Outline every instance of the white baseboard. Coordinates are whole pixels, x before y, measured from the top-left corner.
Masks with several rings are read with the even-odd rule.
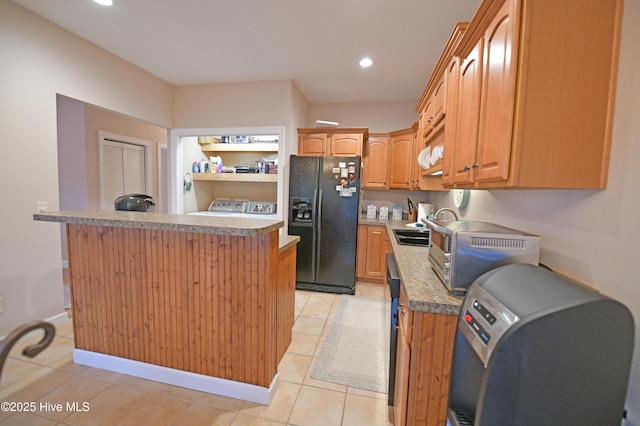
[[[249,384],[185,371],[141,362],[132,360],[74,348],[73,359],[75,363],[125,374],[169,384],[210,393],[253,402],[265,405],[269,405],[279,385],[279,375],[276,374],[269,388]]]
[[[56,326],[64,323],[68,321],[69,317],[66,311],[61,313],[60,313],[45,319],[42,321],[48,322]],[[33,336],[42,334],[42,330],[38,329],[37,330],[33,330],[23,336],[22,339],[29,338]],[[7,337],[6,333],[5,335],[0,336],[0,339],[3,339]],[[26,321],[24,324],[30,323],[32,321]]]
[[[45,320],[46,322],[50,322],[54,325],[59,325],[64,323],[68,321],[69,319],[68,313],[66,311],[61,313],[60,313],[46,319]]]

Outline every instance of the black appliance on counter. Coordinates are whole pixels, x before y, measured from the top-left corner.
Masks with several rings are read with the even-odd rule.
[[[356,247],[359,201],[360,169],[361,157],[316,157],[291,155],[290,160],[290,205],[288,234],[301,237],[297,247],[296,289],[300,289],[336,293],[355,294]]]
[[[507,425],[601,426],[606,425],[620,425],[623,415],[633,349],[634,327],[632,316],[624,305],[584,286],[538,266],[527,264],[512,264],[487,272],[474,281],[464,299],[459,317],[454,349],[447,424],[484,426]]]
[[[399,321],[399,303],[401,279],[397,269],[397,265],[393,253],[388,253],[386,256],[387,282],[389,286],[391,299],[390,337],[389,373],[388,396],[388,405],[393,407],[395,395],[395,377],[397,353],[397,348]]]
[[[143,194],[127,194],[119,197],[114,201],[114,206],[116,210],[129,211],[136,211],[149,212],[154,210],[155,202],[151,196]]]

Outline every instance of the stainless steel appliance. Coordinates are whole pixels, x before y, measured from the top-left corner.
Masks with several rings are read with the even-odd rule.
[[[388,405],[393,407],[395,395],[395,376],[397,353],[397,345],[399,321],[399,304],[401,280],[397,269],[397,265],[393,253],[386,254],[387,282],[389,286],[391,299],[390,337],[389,373],[388,394]]]
[[[495,269],[478,278],[466,294],[459,316],[454,348],[449,400],[448,424],[485,426],[508,425],[600,426],[621,424],[633,350],[634,328],[633,319],[628,309],[622,304],[584,286],[541,267],[525,264],[512,264]]]
[[[449,291],[457,295],[463,295],[474,280],[485,272],[500,266],[513,263],[525,263],[537,265],[539,261],[540,241],[539,236],[494,224],[486,222],[462,221],[449,221],[422,219],[430,231],[430,240],[428,257],[431,265],[437,275]]]
[[[198,215],[209,216],[226,217],[230,216],[235,217],[247,217],[257,219],[262,218],[277,219],[277,203],[273,202],[252,201],[240,199],[218,198],[211,202],[207,211],[191,213],[189,214]]]
[[[301,237],[297,247],[297,257],[296,288],[317,291],[351,294],[355,293],[356,245],[357,232],[361,157],[313,157],[291,155],[290,160],[290,185],[289,189],[290,203],[288,233]]]
[[[156,204],[154,200],[151,196],[143,194],[128,194],[118,197],[114,202],[114,206],[115,210],[130,211],[136,211],[149,212],[154,210]]]

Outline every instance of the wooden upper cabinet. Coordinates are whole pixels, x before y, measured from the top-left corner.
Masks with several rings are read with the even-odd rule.
[[[477,140],[482,62],[482,39],[461,62],[459,73],[458,99],[456,119],[455,144],[451,174],[454,183],[473,183],[473,172],[476,166],[475,159]]]
[[[517,36],[514,32],[514,13],[512,1],[507,1],[498,12],[485,33],[483,55],[483,66],[481,104],[476,158],[475,163],[475,181],[507,180],[509,173],[509,166],[512,136],[511,132],[514,112],[513,105],[513,96],[515,89],[515,73],[512,68],[512,64],[517,56]]]
[[[416,108],[419,115],[419,128],[415,142],[414,159],[414,180],[412,184],[412,189],[430,190],[449,190],[442,185],[451,176],[447,173],[452,167],[445,169],[443,165],[445,161],[452,161],[452,156],[456,122],[458,80],[457,82],[458,58],[453,55],[465,32],[469,23],[459,22],[455,26],[442,53]],[[444,148],[444,159],[434,164],[430,162],[428,168],[424,169],[417,162],[418,156],[423,149],[427,148],[431,149],[442,146],[446,143],[450,144]],[[442,172],[442,177],[438,174]],[[451,68],[454,63],[455,67]]]
[[[327,133],[299,133],[298,140],[298,156],[325,156],[325,152],[327,151],[327,145],[328,137]]]
[[[345,157],[358,156],[362,156],[363,152],[363,143],[367,140],[368,134],[368,129],[364,128],[298,128],[298,156],[341,156]]]
[[[427,140],[429,136],[433,129],[434,111],[434,106],[433,97],[429,96],[421,117],[422,121],[421,127],[422,129],[421,141],[423,142]]]
[[[417,166],[417,161],[413,155],[415,132],[415,128],[410,128],[391,132],[389,180],[389,189],[410,189],[411,184],[414,159]]]
[[[362,155],[363,149],[363,133],[355,133],[353,134],[332,134],[329,139],[330,151],[330,156],[353,156]]]
[[[437,85],[434,90],[433,95],[433,119],[431,125],[434,127],[439,124],[444,117],[446,109],[445,106],[445,101],[446,83],[445,74],[443,73],[440,78]]]
[[[453,177],[452,173],[453,165],[453,160],[455,155],[456,139],[456,133],[458,110],[459,64],[459,58],[453,57],[448,64],[444,74],[447,82],[445,95],[447,107],[447,111],[446,125],[444,129],[444,154],[442,176],[441,178],[442,184],[448,185],[453,183]]]
[[[365,146],[363,158],[362,181],[362,186],[366,188],[373,188],[386,189],[388,180],[389,146],[390,137],[388,133],[370,133]]]
[[[460,58],[456,131],[453,161],[445,173],[450,173],[453,186],[471,188],[549,188],[604,189],[607,184],[619,51],[623,0],[595,0],[587,2],[559,2],[552,0],[486,0],[481,3],[454,54]]]

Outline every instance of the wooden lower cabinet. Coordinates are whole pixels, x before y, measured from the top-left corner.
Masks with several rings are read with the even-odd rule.
[[[446,420],[453,348],[457,319],[456,315],[412,311],[408,311],[411,315],[405,325],[400,320],[397,353],[394,413],[396,426],[411,425],[438,426],[446,424]],[[402,291],[400,305],[402,309],[402,297],[405,291]],[[400,313],[401,319],[405,314]]]
[[[384,284],[386,275],[386,254],[391,252],[390,244],[386,226],[380,225],[359,225],[357,239],[357,277],[358,281],[376,284]]]

